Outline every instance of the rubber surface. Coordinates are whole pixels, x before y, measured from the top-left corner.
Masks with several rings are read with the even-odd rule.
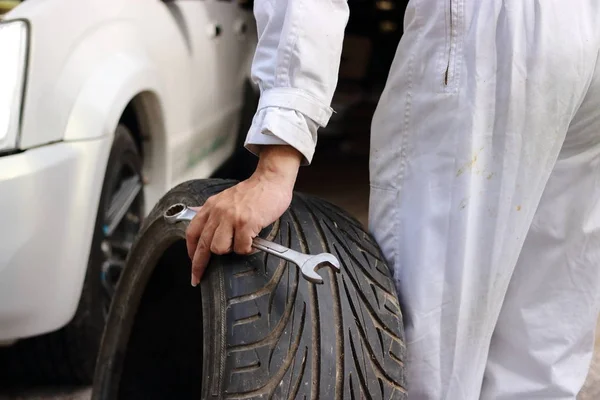
[[[234,399],[266,398],[283,399],[406,399],[404,365],[405,351],[401,312],[390,273],[377,245],[359,223],[343,211],[325,201],[297,193],[289,210],[274,224],[263,231],[261,236],[300,251],[314,253],[327,251],[337,255],[343,265],[339,274],[324,266],[320,271],[325,283],[317,286],[304,280],[295,266],[260,252],[247,256],[214,256],[200,286],[194,289],[190,285],[190,263],[185,251],[184,233],[187,224],[167,225],[161,215],[172,203],[182,202],[191,206],[202,204],[208,197],[232,185],[231,181],[199,180],[184,183],[171,190],[155,207],[133,249],[113,303],[100,354],[92,399],[156,399],[179,398]]]
[[[92,243],[88,267],[83,289],[76,313],[68,325],[54,332],[19,341],[14,345],[0,350],[0,382],[3,386],[11,384],[91,384],[94,375],[95,363],[105,322],[100,302],[102,288],[99,282],[101,268],[100,239],[102,235],[102,221],[96,221],[95,233]],[[110,155],[100,205],[106,200],[106,189],[114,186],[114,179],[119,178],[113,169],[126,160],[135,164],[141,171],[141,160],[131,135],[125,126],[119,125],[116,130]]]

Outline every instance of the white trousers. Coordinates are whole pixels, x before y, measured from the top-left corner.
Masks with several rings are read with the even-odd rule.
[[[370,227],[393,269],[404,313],[408,354],[409,399],[574,399],[584,382],[589,367],[600,300],[600,63],[600,0],[411,0],[405,16],[405,31],[372,124]]]

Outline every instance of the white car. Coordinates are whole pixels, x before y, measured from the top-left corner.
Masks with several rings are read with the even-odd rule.
[[[5,377],[26,373],[29,379],[90,383],[98,346],[112,294],[130,245],[145,214],[166,191],[186,179],[209,177],[239,148],[245,131],[240,128],[257,34],[251,10],[234,0],[171,1],[141,0],[0,0],[0,9],[5,12],[0,21],[0,347],[0,376]]]

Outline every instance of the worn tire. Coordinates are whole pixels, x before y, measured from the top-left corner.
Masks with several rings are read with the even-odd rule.
[[[0,350],[0,381],[3,385],[14,384],[63,384],[88,385],[92,383],[96,360],[105,323],[105,317],[100,303],[102,294],[99,279],[101,271],[101,254],[100,245],[102,234],[102,223],[101,216],[103,208],[107,206],[107,191],[114,185],[117,178],[114,167],[124,162],[131,163],[141,173],[142,161],[130,132],[125,126],[119,125],[116,130],[108,162],[99,205],[85,279],[77,310],[69,324],[54,332],[18,341],[15,345]]]
[[[301,251],[335,253],[343,264],[339,275],[326,266],[320,270],[325,284],[315,285],[304,280],[296,267],[261,252],[248,256],[213,256],[199,288],[190,287],[190,264],[185,247],[185,222],[170,226],[164,222],[162,214],[173,202],[199,206],[209,197],[232,185],[231,181],[200,180],[182,183],[166,194],[153,209],[131,253],[113,302],[99,357],[92,399],[97,400],[130,399],[243,399],[258,398],[291,399],[406,399],[404,361],[406,355],[401,312],[389,270],[376,243],[357,221],[338,208],[320,199],[296,193],[290,208],[277,222],[263,231],[261,236]]]

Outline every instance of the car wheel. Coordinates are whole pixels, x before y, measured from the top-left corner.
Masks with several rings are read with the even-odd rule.
[[[128,129],[123,125],[119,125],[116,130],[105,174],[84,284],[77,310],[69,324],[57,331],[36,337],[19,341],[13,346],[5,349],[3,364],[7,370],[2,373],[3,377],[20,382],[46,384],[91,384],[94,375],[95,363],[107,315],[115,288],[125,263],[125,259],[142,222],[144,207],[142,184],[142,161],[134,141]]]
[[[113,302],[99,355],[92,400],[139,399],[257,399],[261,398],[292,399],[312,398],[331,399],[407,399],[404,363],[406,355],[402,317],[395,287],[386,263],[376,243],[357,221],[335,206],[318,198],[296,193],[289,209],[279,220],[262,231],[260,236],[297,250],[314,254],[327,251],[337,256],[342,265],[339,274],[326,266],[320,269],[323,285],[306,281],[294,265],[261,252],[246,256],[235,255],[213,256],[199,287],[190,286],[190,261],[186,253],[184,221],[171,225],[165,222],[163,213],[173,204],[201,205],[211,196],[233,185],[232,181],[210,179],[186,182],[172,189],[154,207],[134,245]]]

